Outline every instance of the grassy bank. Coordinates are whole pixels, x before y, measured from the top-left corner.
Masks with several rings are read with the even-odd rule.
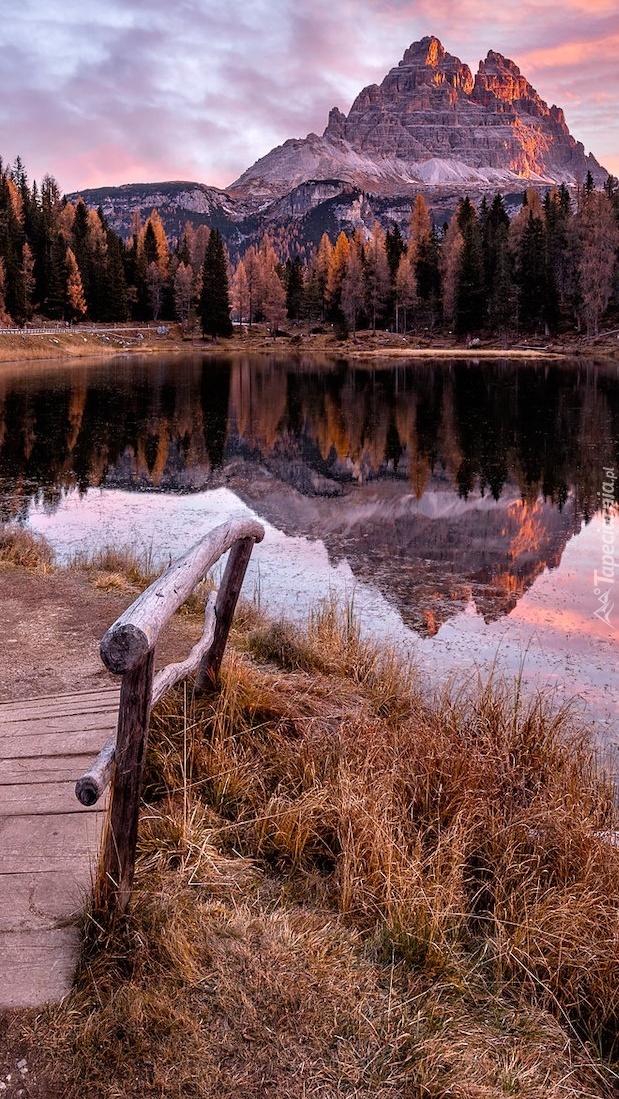
[[[328,603],[317,609],[304,630],[268,621],[246,603],[237,616],[218,695],[198,700],[183,686],[158,706],[152,721],[134,897],[127,919],[112,921],[93,908],[84,916],[82,954],[73,993],[65,1003],[7,1022],[15,1048],[36,1052],[37,1095],[49,1097],[293,1097],[554,1097],[617,1094],[619,1006],[619,851],[607,839],[617,826],[612,789],[596,768],[592,742],[565,710],[553,713],[542,697],[526,701],[502,684],[476,683],[456,695],[432,697],[392,652],[363,640],[353,620]],[[93,583],[103,586],[124,573],[121,559],[104,557],[88,565]]]
[[[110,357],[119,354],[157,354],[181,349],[181,340],[174,333],[167,337],[158,336],[155,329],[147,331],[138,340],[129,329],[125,335],[122,330],[97,326],[97,333],[82,332],[78,329],[51,328],[44,332],[30,334],[26,329],[23,333],[0,333],[0,361],[4,363]]]
[[[236,329],[231,339],[202,339],[198,331],[193,337],[184,336],[178,325],[171,325],[167,335],[157,335],[156,328],[143,328],[139,339],[134,328],[99,325],[95,334],[77,329],[50,329],[43,333],[0,333],[0,363],[97,358],[131,354],[155,354],[198,353],[209,356],[234,353],[334,355],[360,359],[448,357],[470,359],[576,357],[588,359],[619,359],[619,343],[616,336],[600,337],[592,340],[576,335],[565,336],[560,339],[511,340],[507,342],[488,339],[473,347],[455,336],[428,333],[410,334],[406,337],[386,332],[359,332],[355,338],[339,339],[330,328],[310,334],[305,327],[292,327],[286,334],[271,336],[264,325],[256,325],[251,329]]]

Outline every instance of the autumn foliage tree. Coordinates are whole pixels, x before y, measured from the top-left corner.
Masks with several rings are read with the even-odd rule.
[[[66,311],[70,320],[79,320],[86,313],[86,302],[79,268],[73,251],[69,246],[66,251],[65,261],[66,269]]]
[[[350,249],[342,281],[341,292],[341,307],[354,340],[356,336],[356,331],[359,315],[364,306],[365,294],[365,277],[363,261],[363,252],[361,242],[357,239],[353,239]]]
[[[296,219],[270,226],[268,236],[252,238],[230,266],[221,233],[205,225],[186,224],[178,239],[168,237],[159,211],[134,212],[129,239],[125,241],[110,227],[102,210],[89,207],[81,198],[68,201],[51,175],[31,184],[19,158],[11,167],[0,164],[0,324],[25,323],[36,313],[56,319],[111,321],[175,318],[185,326],[198,311],[205,335],[231,332],[229,275],[234,316],[241,322],[264,321],[274,333],[288,320],[321,326],[327,321],[356,333],[358,326],[427,329],[440,322],[461,335],[482,331],[507,338],[508,332],[536,333],[581,329],[594,336],[606,325],[619,324],[619,182],[611,176],[599,190],[590,176],[580,188],[529,186],[520,209],[514,216],[499,195],[482,202],[479,211],[464,197],[447,227],[435,227],[426,199],[420,194],[414,199],[408,220],[391,221],[387,233],[378,225],[359,224],[333,239],[325,232],[313,248]]]
[[[619,245],[619,232],[611,201],[606,193],[590,188],[581,195],[579,208],[576,217],[576,242],[578,253],[577,267],[579,278],[580,304],[588,335],[598,335],[600,318],[609,304],[617,262],[617,249]]]

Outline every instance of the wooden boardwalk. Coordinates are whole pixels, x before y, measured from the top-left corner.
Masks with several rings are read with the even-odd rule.
[[[116,726],[120,688],[113,687],[60,696],[30,699],[0,705],[0,1010],[38,1005],[68,993],[80,943],[76,920],[87,898],[100,837],[105,799],[91,810],[81,806],[74,793],[75,780],[87,769]]]

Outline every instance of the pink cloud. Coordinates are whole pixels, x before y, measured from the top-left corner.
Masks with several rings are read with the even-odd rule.
[[[617,127],[619,17],[615,0],[567,0],[559,12],[540,0],[524,0],[518,7],[479,0],[392,0],[387,4],[374,0],[255,0],[230,0],[223,6],[212,0],[186,0],[179,6],[164,0],[108,0],[105,7],[66,5],[62,13],[38,0],[10,8],[4,16],[4,84],[12,93],[0,99],[0,123],[4,158],[22,154],[32,178],[50,170],[67,190],[99,184],[184,178],[225,186],[274,145],[325,127],[330,106],[347,110],[361,87],[383,77],[412,41],[432,32],[473,68],[490,47],[512,57],[546,100],[565,106],[573,133],[610,169],[619,162]]]

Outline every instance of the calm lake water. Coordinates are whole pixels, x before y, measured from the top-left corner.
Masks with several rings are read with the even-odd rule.
[[[427,360],[389,365],[244,356],[215,361],[192,358],[117,359],[101,363],[0,368],[0,507],[3,518],[15,518],[46,535],[61,557],[106,544],[131,544],[166,562],[228,516],[258,516],[268,532],[254,556],[245,589],[272,612],[302,619],[321,596],[331,593],[353,601],[365,629],[394,638],[409,649],[430,684],[495,664],[510,677],[522,673],[526,684],[551,686],[559,699],[576,696],[606,742],[619,741],[619,549],[616,572],[611,539],[619,524],[612,501],[619,498],[619,372],[616,365],[545,362]]]

